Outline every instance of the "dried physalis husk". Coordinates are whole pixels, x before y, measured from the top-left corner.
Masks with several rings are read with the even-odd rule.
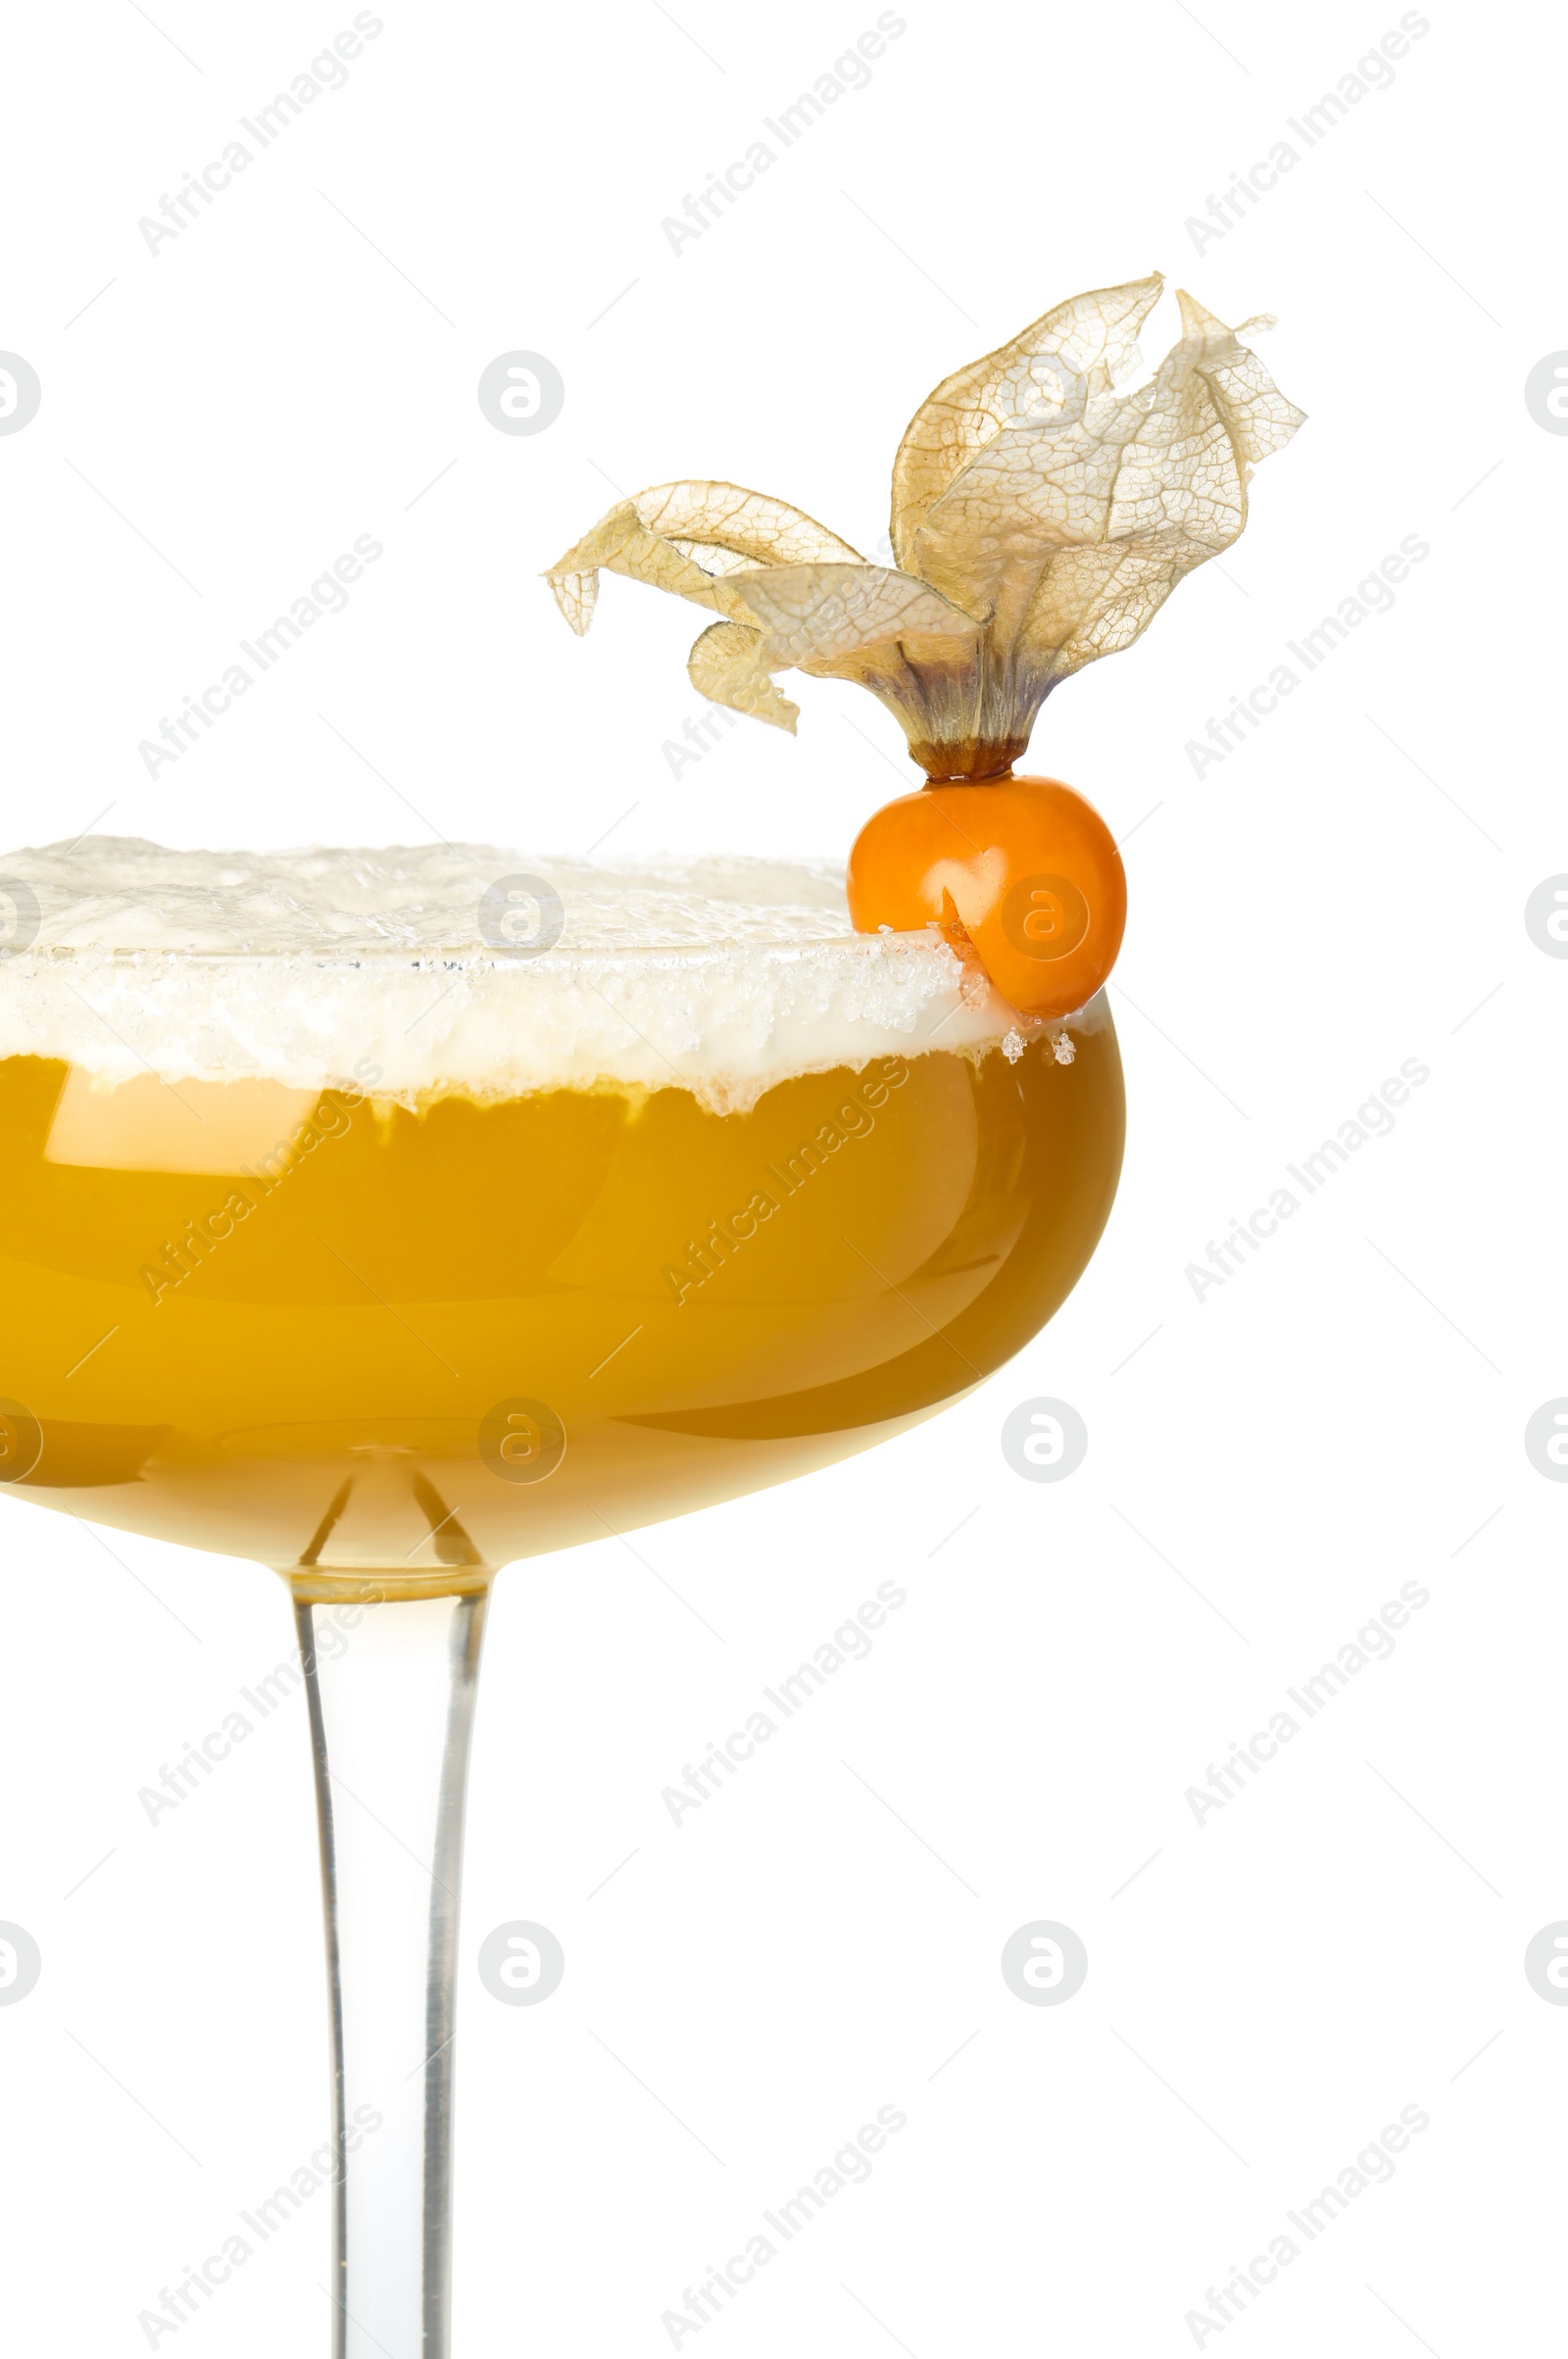
[[[1179,291],[1183,334],[1152,379],[1127,393],[1116,389],[1138,366],[1137,330],[1163,289],[1155,276],[1076,296],[936,388],[909,422],[894,464],[892,540],[899,570],[876,566],[798,509],[728,484],[688,481],[661,485],[615,507],[547,573],[565,617],[580,634],[591,621],[599,570],[608,568],[689,598],[719,615],[693,647],[689,674],[704,697],[793,731],[798,712],[771,676],[787,667],[860,682],[900,716],[914,759],[932,779],[1000,776],[1024,750],[1039,708],[1055,683],[1099,657],[1132,645],[1182,576],[1235,542],[1245,524],[1250,467],[1287,442],[1303,419],[1236,332]]]

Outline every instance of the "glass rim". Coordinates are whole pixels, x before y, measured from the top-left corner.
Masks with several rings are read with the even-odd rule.
[[[36,944],[0,947],[0,989],[7,973],[88,962],[145,966],[267,966],[286,963],[305,968],[343,971],[395,968],[411,971],[497,973],[535,969],[558,976],[569,975],[571,968],[627,961],[783,960],[814,958],[824,952],[863,957],[889,946],[910,950],[950,949],[936,920],[922,929],[771,939],[731,937],[716,941],[653,944],[553,945],[549,949],[472,947],[445,948],[395,943],[318,944],[248,948],[202,948],[179,945]]]

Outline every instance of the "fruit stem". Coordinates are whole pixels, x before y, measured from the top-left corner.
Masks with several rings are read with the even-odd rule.
[[[944,744],[910,742],[909,756],[924,772],[926,785],[992,783],[1011,776],[1013,762],[1023,754],[1029,740],[1025,737],[995,741],[966,740]]]

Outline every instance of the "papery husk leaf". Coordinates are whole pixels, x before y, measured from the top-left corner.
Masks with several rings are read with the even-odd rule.
[[[914,536],[917,569],[950,596],[992,607],[988,651],[1013,677],[1020,712],[1081,664],[1133,643],[1183,574],[1232,544],[1245,525],[1250,466],[1287,442],[1303,418],[1230,328],[1182,293],[1183,336],[1150,384],[1129,395],[1090,394],[1077,415],[1064,414],[1043,433],[1029,418],[1004,428],[954,478]]]
[[[681,546],[703,547],[755,567],[832,562],[862,563],[859,553],[807,514],[781,500],[723,482],[684,479],[651,488],[637,495],[634,504],[643,526]]]
[[[599,568],[612,564],[639,526],[635,504],[626,500],[603,516],[546,574],[561,611],[577,636],[585,635],[591,623],[597,599]]]
[[[584,636],[590,627],[597,603],[599,576],[597,569],[564,571],[549,576],[558,607],[576,635]]]
[[[724,585],[736,570],[823,560],[861,563],[856,551],[806,514],[784,502],[726,483],[687,479],[656,486],[616,505],[546,572],[558,603],[571,627],[581,636],[590,625],[596,600],[598,569],[610,569],[739,619],[745,616]]]
[[[756,663],[770,670],[796,666],[815,676],[849,679],[871,690],[897,713],[912,743],[932,734],[930,684],[940,700],[967,712],[976,703],[975,676],[983,656],[983,624],[909,575],[870,565],[816,565],[736,576],[735,588],[763,628]]]
[[[932,779],[1000,776],[1024,749],[1041,703],[1058,681],[1091,661],[1133,644],[1183,574],[1232,544],[1245,525],[1250,468],[1289,441],[1303,419],[1236,332],[1181,292],[1183,334],[1152,381],[1127,393],[1116,389],[1137,361],[1137,330],[1162,291],[1160,276],[1077,295],[939,385],[912,418],[895,461],[892,531],[899,570],[874,566],[801,510],[734,485],[687,479],[655,486],[610,511],[547,574],[565,618],[581,633],[593,614],[599,570],[608,568],[687,598],[724,618],[699,637],[688,663],[694,684],[710,700],[793,731],[798,709],[773,686],[772,673],[791,666],[866,685],[900,716],[915,759]]]
[[[715,625],[698,640],[688,666],[693,681],[712,700],[793,729],[798,709],[772,686],[770,672],[796,666],[816,675],[857,679],[902,710],[908,696],[919,697],[915,663],[926,663],[938,668],[973,663],[982,624],[908,575],[859,563],[831,563],[754,570],[730,576],[730,585],[760,628],[748,628],[731,621]]]
[[[609,569],[725,614],[734,611],[719,579],[666,539],[643,527],[635,501],[626,501],[609,513],[545,574],[568,622],[581,636],[590,624],[596,601],[598,570]]]
[[[1243,330],[1229,328],[1186,290],[1176,290],[1184,325],[1184,341],[1200,339],[1201,348],[1193,366],[1205,377],[1243,465],[1243,481],[1247,481],[1251,467],[1286,446],[1305,419],[1305,414],[1277,389],[1259,356],[1240,341]],[[1244,324],[1248,332],[1262,332],[1277,324],[1271,315],[1261,315]]]
[[[707,700],[795,733],[799,708],[779,691],[762,660],[763,632],[726,619],[710,625],[695,642],[688,660],[688,673],[695,687]]]
[[[863,563],[800,565],[734,576],[734,589],[765,631],[768,661],[775,669],[795,666],[814,670],[895,639],[932,642],[929,653],[960,652],[972,643],[982,624],[917,578]]]
[[[894,464],[891,534],[900,565],[916,572],[915,535],[932,504],[945,493],[961,468],[1006,427],[1028,422],[1045,431],[1069,415],[1081,415],[1087,398],[1103,398],[1138,363],[1137,331],[1163,290],[1163,275],[1155,272],[1141,280],[1082,293],[1056,306],[1002,347],[955,372],[929,394],[906,428]]]

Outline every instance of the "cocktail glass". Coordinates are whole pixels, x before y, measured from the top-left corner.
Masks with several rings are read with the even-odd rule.
[[[1120,1060],[1103,998],[1068,1023],[1027,1028],[934,936],[857,937],[822,876],[751,864],[617,881],[483,855],[210,859],[88,843],[82,850],[13,858],[0,990],[0,1212],[12,1254],[0,1372],[0,1477],[36,1500],[106,1525],[269,1563],[291,1590],[315,1757],[331,2007],[335,2359],[443,2359],[448,2349],[456,1960],[465,1785],[487,1598],[496,1571],[514,1559],[629,1530],[807,1472],[899,1432],[989,1376],[1047,1321],[1082,1272],[1108,1214],[1123,1145]],[[525,1946],[501,1971],[523,1981],[540,1967]]]

